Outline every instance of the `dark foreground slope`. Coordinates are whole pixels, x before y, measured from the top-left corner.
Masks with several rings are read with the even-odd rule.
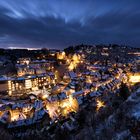
[[[132,94],[126,101],[122,103],[119,107],[113,114],[108,116],[105,120],[97,123],[95,122],[95,126],[94,123],[89,124],[89,126],[84,125],[86,126],[76,135],[75,139],[78,140],[82,139],[89,140],[112,140],[140,140],[140,88],[134,93],[132,93]],[[92,115],[87,118],[91,119],[90,118]],[[99,118],[95,118],[97,119]],[[94,120],[96,121],[98,120]]]

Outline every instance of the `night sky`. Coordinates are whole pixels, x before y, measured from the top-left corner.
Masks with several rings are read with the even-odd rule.
[[[63,48],[67,47],[71,45],[83,44],[94,44],[113,43],[130,45],[136,47],[140,47],[140,0],[0,0],[0,48],[17,47],[32,47],[36,48],[40,47],[55,48]]]

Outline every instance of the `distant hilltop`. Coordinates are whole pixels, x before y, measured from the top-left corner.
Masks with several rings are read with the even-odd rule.
[[[131,46],[122,45],[114,44],[102,44],[92,45],[84,44],[80,44],[78,45],[71,45],[67,47],[64,48],[64,50],[71,49],[73,49],[77,50],[83,48],[100,48],[104,47],[111,48],[123,48],[136,49],[140,50],[140,48],[139,47]],[[37,50],[58,50],[56,51],[60,50],[63,50],[60,46],[60,49],[53,48],[49,48],[44,46],[43,48],[39,47],[14,47],[0,48],[0,50],[26,50],[30,51]]]
[[[101,48],[108,49],[122,49],[131,50],[140,51],[140,48],[129,46],[124,45],[112,44],[107,45],[103,44],[97,45],[90,45],[82,44],[80,45],[70,46],[64,49],[65,52],[70,52],[71,53],[76,51],[83,50],[84,52],[85,48],[87,51],[87,49],[93,51],[96,49],[98,50],[99,49],[103,49]]]

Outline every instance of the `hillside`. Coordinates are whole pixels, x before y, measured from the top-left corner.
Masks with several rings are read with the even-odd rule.
[[[117,110],[103,121],[101,121],[101,123],[94,124],[97,122],[90,123],[89,127],[85,125],[83,129],[76,135],[76,139],[79,140],[82,138],[83,139],[88,140],[92,139],[101,140],[110,140],[108,139],[117,140],[139,140],[140,138],[140,88],[134,93],[132,93],[132,94],[126,101],[121,104]],[[92,113],[89,117],[89,119],[91,119]]]

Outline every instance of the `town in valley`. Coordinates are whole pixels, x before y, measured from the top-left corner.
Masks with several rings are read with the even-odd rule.
[[[115,44],[103,45],[86,45],[82,44],[80,45],[68,47],[62,50],[42,48],[40,49],[0,49],[0,118],[1,130],[4,131],[9,139],[25,139],[35,138],[44,140],[46,137],[48,140],[55,139],[81,139],[86,135],[87,139],[101,139],[101,137],[106,136],[106,134],[109,139],[113,134],[116,139],[121,135],[121,137],[130,137],[138,139],[140,138],[139,123],[140,113],[137,112],[140,102],[136,102],[134,107],[132,109],[131,104],[132,100],[136,100],[140,101],[139,97],[140,93],[140,48],[129,47],[122,45],[120,46]],[[114,115],[114,124],[109,125],[113,119],[110,117]],[[129,108],[130,109],[126,114],[125,111]],[[129,124],[126,128],[125,123]]]

